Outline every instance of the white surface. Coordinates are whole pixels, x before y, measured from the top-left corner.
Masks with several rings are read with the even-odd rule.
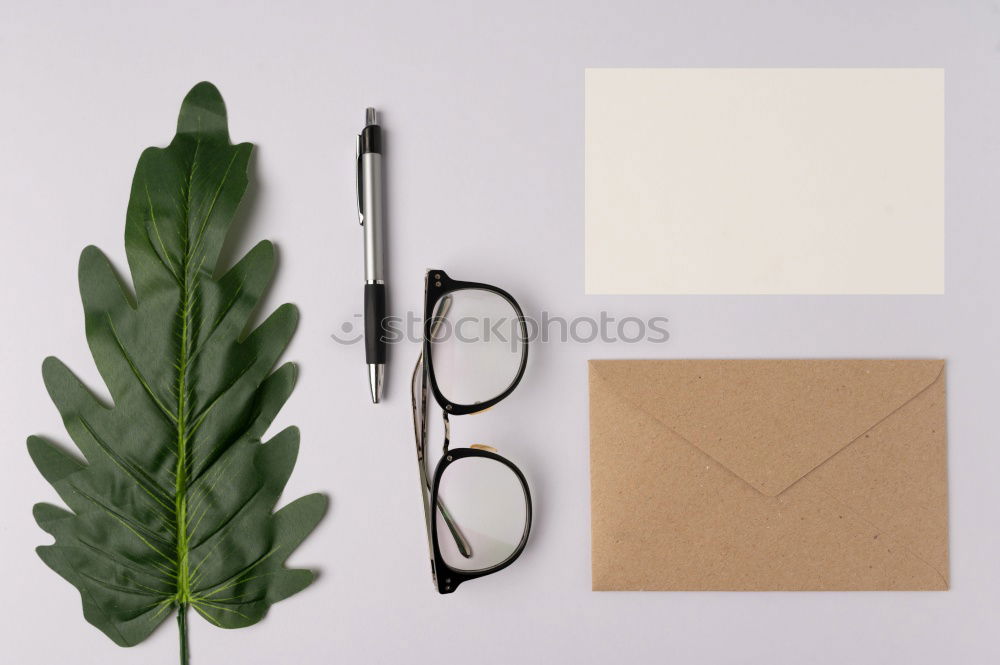
[[[266,309],[291,300],[302,308],[302,322],[286,357],[301,364],[300,383],[271,431],[296,423],[303,432],[301,455],[285,497],[322,488],[333,498],[330,514],[293,560],[323,570],[315,586],[279,605],[256,627],[229,633],[196,621],[191,634],[197,663],[749,663],[990,663],[1000,658],[996,634],[1000,597],[998,390],[997,248],[1000,244],[1000,14],[993,2],[604,2],[401,3],[12,3],[0,5],[0,199],[3,203],[4,378],[0,386],[0,558],[6,577],[0,622],[5,663],[176,663],[176,627],[170,622],[135,650],[121,650],[83,620],[77,592],[38,561],[31,547],[49,541],[30,519],[31,504],[55,495],[29,463],[23,439],[36,432],[68,440],[40,381],[40,360],[49,353],[61,357],[94,387],[100,382],[87,352],[76,286],[77,255],[93,242],[124,267],[122,236],[128,186],[141,148],[169,141],[181,97],[200,79],[217,83],[230,107],[232,135],[259,145],[252,175],[256,186],[233,257],[264,236],[277,241],[281,266]],[[953,590],[943,593],[693,593],[597,594],[590,592],[586,358],[598,357],[860,356],[948,357]],[[583,91],[585,66],[942,67],[946,70],[947,295],[922,297],[584,297]],[[671,340],[664,344],[535,344],[525,380],[509,400],[483,416],[454,420],[457,441],[492,443],[526,469],[535,494],[537,521],[526,555],[508,570],[440,598],[430,586],[406,391],[415,346],[394,347],[385,405],[370,405],[361,348],[335,345],[328,336],[361,309],[362,239],[354,211],[353,137],[369,103],[380,108],[388,132],[390,305],[395,313],[419,307],[425,267],[445,267],[454,278],[498,283],[533,314],[669,316]]]
[[[612,69],[588,69],[585,76],[586,98],[586,292],[596,294],[941,294],[944,287],[944,73],[942,69],[724,68]]]

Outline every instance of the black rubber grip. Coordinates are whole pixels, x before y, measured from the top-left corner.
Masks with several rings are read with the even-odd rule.
[[[364,311],[366,362],[370,364],[384,364],[386,357],[385,325],[386,311],[386,293],[384,284],[366,284],[364,295]]]

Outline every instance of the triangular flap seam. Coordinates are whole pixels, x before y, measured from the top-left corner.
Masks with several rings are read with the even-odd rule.
[[[623,404],[626,408],[630,407],[634,408],[647,417],[653,420],[699,453],[710,459],[722,469],[740,481],[746,484],[756,491],[761,492],[745,479],[722,462],[677,431],[659,417],[640,406],[636,406],[631,399],[627,398],[618,392],[614,392],[614,398]],[[598,373],[594,372],[591,376],[592,380],[596,378],[612,388],[619,388],[616,384]]]
[[[860,520],[879,532],[894,538],[907,553],[927,567],[941,579],[944,584],[944,589],[950,589],[949,577],[925,559],[916,553],[906,544],[902,538],[891,531],[882,527],[846,503],[831,492],[821,483],[813,479],[803,478],[799,481],[804,481],[816,488],[839,506],[843,510],[850,513]]]
[[[641,360],[590,360],[588,363],[591,377],[601,379],[609,386],[629,395],[617,395],[622,401],[652,418],[675,435],[713,460],[729,472],[765,496],[776,497],[863,437],[927,391],[941,379],[946,365],[943,360],[939,360],[939,369],[932,379],[906,400],[880,418],[856,436],[847,441],[817,463],[801,473],[795,480],[773,491],[765,491],[678,431],[670,424],[646,408],[634,397],[633,392],[629,387],[623,387],[598,371],[599,365],[605,363],[641,363]]]

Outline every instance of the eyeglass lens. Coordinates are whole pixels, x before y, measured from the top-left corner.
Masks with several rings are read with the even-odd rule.
[[[472,405],[492,399],[504,393],[517,377],[522,357],[526,350],[526,341],[522,338],[518,316],[512,304],[505,298],[493,292],[481,289],[463,289],[451,293],[436,303],[433,324],[437,330],[429,345],[434,374],[440,392],[450,402],[463,405]]]
[[[468,571],[486,569],[500,564],[513,554],[522,538],[527,520],[527,500],[519,479],[508,466],[493,459],[482,457],[466,457],[455,460],[444,470],[439,483],[439,499],[447,503],[454,519],[471,549],[471,557],[462,556],[440,513],[436,516],[440,550],[445,563],[454,569]]]

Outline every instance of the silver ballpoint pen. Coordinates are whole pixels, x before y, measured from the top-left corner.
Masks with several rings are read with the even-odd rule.
[[[382,151],[382,134],[375,108],[366,108],[366,125],[357,139],[357,192],[359,219],[364,231],[364,267],[365,271],[364,316],[366,356],[372,401],[377,404],[381,399],[386,358],[386,342],[385,337],[386,299],[383,266],[383,241],[384,227]]]

